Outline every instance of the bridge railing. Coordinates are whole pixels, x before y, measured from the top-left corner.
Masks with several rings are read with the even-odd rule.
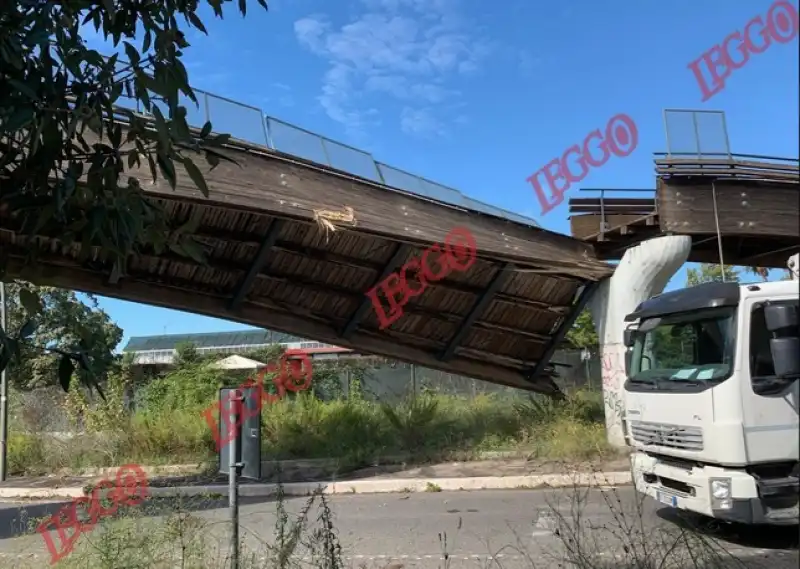
[[[658,209],[655,189],[584,188],[580,188],[580,192],[591,193],[600,196],[589,198],[580,197],[569,199],[569,214],[592,215],[598,216],[598,240],[603,240],[604,235],[613,229],[608,220],[608,216],[620,215],[635,216],[642,218],[657,215]],[[608,197],[606,193],[614,193],[613,197]],[[626,194],[624,197],[616,194]]]
[[[194,89],[198,102],[198,106],[182,95],[179,103],[187,107],[187,121],[191,126],[200,127],[207,121],[211,121],[216,132],[224,132],[236,138],[350,173],[375,182],[456,206],[498,216],[535,227],[540,227],[535,220],[468,197],[457,190],[375,160],[371,153],[318,134],[266,114],[259,108],[198,89]],[[142,112],[136,101],[121,97],[117,104]]]

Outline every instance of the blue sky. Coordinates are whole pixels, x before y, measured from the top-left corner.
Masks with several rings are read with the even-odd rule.
[[[627,113],[637,124],[640,139],[636,151],[625,159],[614,158],[583,180],[579,187],[654,188],[653,152],[666,150],[663,108],[724,110],[732,152],[798,157],[798,41],[772,45],[730,76],[725,89],[705,103],[688,64],[757,15],[767,14],[771,0],[674,0],[670,2],[606,0],[481,2],[468,0],[272,0],[266,13],[253,0],[245,20],[232,10],[223,22],[204,17],[210,36],[192,32],[185,60],[193,86],[264,109],[264,113],[371,152],[378,160],[456,188],[467,195],[534,218],[547,229],[568,234],[567,200],[544,217],[526,178],[618,113]],[[126,336],[240,329],[238,324],[102,298],[101,305],[125,330]],[[243,119],[221,106],[211,110],[215,126],[231,132]],[[689,149],[690,138],[674,136],[673,150]],[[710,120],[705,127],[705,140],[720,140]],[[683,269],[669,286],[681,286],[686,278]]]

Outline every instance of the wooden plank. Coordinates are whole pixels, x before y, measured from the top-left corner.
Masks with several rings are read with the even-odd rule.
[[[702,158],[668,158],[664,159],[656,159],[655,162],[657,166],[729,166],[746,169],[748,168],[761,170],[774,171],[796,172],[800,171],[800,166],[796,165],[761,161],[730,159]]]
[[[175,164],[178,180],[177,187],[174,191],[161,179],[152,183],[148,167],[130,169],[125,173],[139,178],[146,192],[156,197],[191,199],[204,204],[255,212],[293,219],[313,220],[315,211],[324,210],[340,212],[348,205],[354,209],[356,225],[342,229],[378,235],[423,246],[443,242],[449,231],[458,226],[468,227],[476,241],[481,255],[493,259],[561,269],[563,273],[583,279],[603,279],[613,272],[607,264],[596,259],[590,246],[568,236],[439,203],[344,173],[304,163],[266,151],[243,151],[227,147],[223,152],[238,162],[239,166],[222,161],[212,172],[201,156],[189,152],[204,175],[210,189],[210,197],[206,198],[197,190],[181,164]],[[87,133],[87,142],[93,136]]]
[[[658,168],[657,173],[673,176],[693,176],[741,178],[746,179],[750,178],[759,179],[770,181],[780,181],[798,184],[798,176],[796,173],[782,172],[773,172],[744,170],[732,168],[727,169],[714,167],[708,168],[690,168],[670,169]]]
[[[521,369],[483,362],[458,355],[447,362],[441,362],[433,351],[403,345],[389,337],[357,331],[348,339],[339,338],[337,327],[304,314],[289,313],[282,307],[272,305],[268,306],[245,301],[240,312],[232,313],[227,307],[229,299],[226,295],[178,289],[166,285],[140,281],[133,277],[125,280],[121,287],[108,286],[102,274],[74,267],[58,266],[40,264],[36,267],[26,266],[24,260],[11,257],[7,266],[7,277],[33,281],[37,284],[61,287],[94,294],[220,318],[302,336],[309,339],[333,344],[358,351],[394,358],[450,373],[469,376],[512,387],[550,392],[550,383],[529,383]]]
[[[498,268],[497,273],[487,288],[482,292],[465,319],[460,324],[455,334],[450,340],[445,348],[439,357],[444,361],[451,359],[459,346],[477,320],[479,320],[488,307],[494,300],[497,293],[504,285],[508,278],[512,275],[515,268],[513,264],[507,264]]]
[[[383,268],[379,275],[374,279],[372,285],[369,290],[375,287],[386,279],[393,273],[399,269],[401,264],[405,262],[411,252],[411,248],[404,244],[398,244],[394,252]],[[363,318],[372,307],[372,301],[366,294],[361,300],[359,305],[343,328],[340,335],[345,338],[349,337],[357,329]]]
[[[318,210],[342,211],[347,205],[354,208],[357,226],[349,230],[376,234],[426,245],[443,242],[449,231],[458,226],[467,226],[476,240],[480,253],[489,257],[505,258],[563,268],[566,273],[581,277],[601,278],[610,274],[608,265],[592,258],[592,251],[585,244],[563,235],[435,203],[375,184],[269,156],[260,156],[225,150],[226,154],[237,160],[241,167],[223,162],[211,172],[200,157],[196,161],[206,176],[213,200],[226,207],[237,206],[253,210],[311,219]],[[174,192],[160,180],[154,184],[142,183],[148,192],[157,195],[202,198],[181,165],[175,165],[178,172],[178,189]],[[129,172],[147,181],[149,173],[144,168]]]
[[[583,205],[588,205],[604,203],[613,205],[615,204],[630,205],[628,204],[637,205],[642,205],[646,206],[653,203],[653,198],[611,198],[605,197],[603,198],[572,198],[569,200],[569,204]],[[655,194],[655,188],[652,193]]]
[[[260,244],[258,251],[249,269],[238,286],[229,306],[230,310],[237,310],[241,305],[256,279],[257,276],[266,265],[269,257],[273,252],[273,246],[278,239],[284,226],[284,220],[278,219],[273,219],[268,230],[266,235]]]
[[[581,215],[570,217],[571,234],[578,239],[591,240],[597,237],[601,233],[600,228],[601,215]],[[626,226],[641,226],[643,230],[647,225],[647,220],[653,215],[643,216],[638,214],[624,215],[614,215],[606,215],[606,220],[610,229],[606,231],[606,235],[615,228]]]
[[[798,212],[800,208],[800,192],[797,188],[771,187],[750,188],[746,184],[716,181],[714,185],[716,189],[717,215],[721,232],[725,235],[787,237],[800,237],[798,225]],[[714,202],[711,184],[707,183],[671,185],[665,182],[659,184],[658,203],[661,231],[669,231],[679,234],[703,235],[716,233],[716,221],[714,213]]]

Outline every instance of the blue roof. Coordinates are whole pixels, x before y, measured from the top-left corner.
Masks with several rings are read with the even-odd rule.
[[[261,329],[250,329],[241,331],[186,334],[175,334],[135,337],[131,337],[122,352],[130,352],[174,349],[177,345],[185,343],[192,343],[199,348],[238,346],[255,346],[267,344],[301,342],[307,340],[288,334]]]

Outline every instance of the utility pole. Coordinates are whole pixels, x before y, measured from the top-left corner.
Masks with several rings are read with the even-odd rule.
[[[8,390],[6,366],[1,372],[0,385],[0,482],[6,481],[7,477],[7,450],[8,428]],[[6,312],[5,283],[0,280],[0,326],[2,326],[3,333],[7,333]]]

